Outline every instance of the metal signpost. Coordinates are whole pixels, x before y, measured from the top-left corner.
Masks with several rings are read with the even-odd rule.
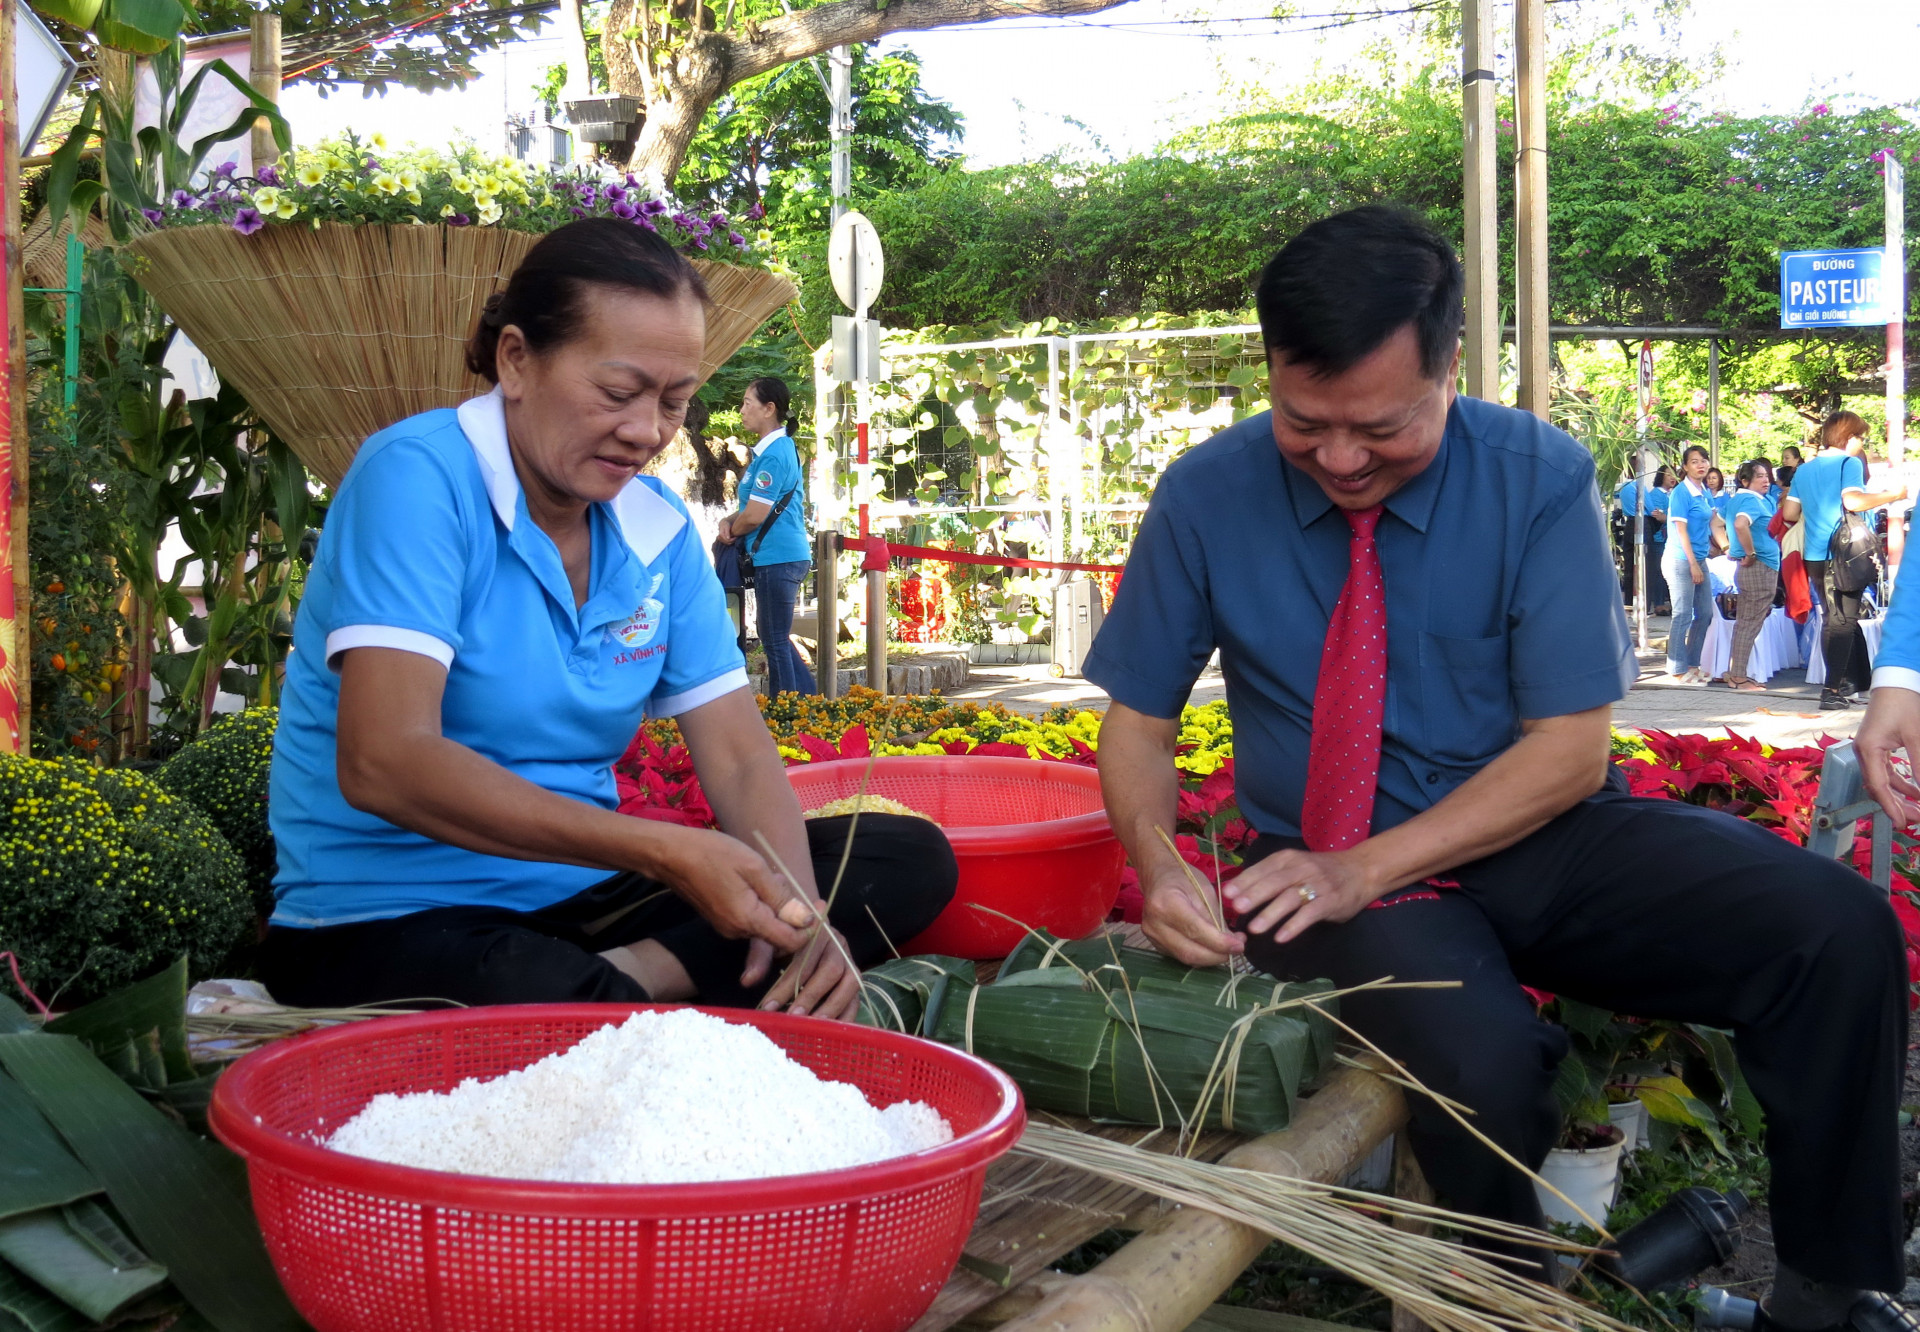
[[[1886,388],[1889,461],[1898,468],[1903,462],[1906,413],[1904,337],[1904,322],[1906,311],[1904,230],[1904,170],[1896,155],[1888,151],[1882,158],[1885,176],[1885,263],[1883,273],[1890,310],[1886,330],[1888,355]]]
[[[885,272],[878,232],[860,212],[848,211],[834,225],[829,245],[828,266],[835,293],[855,313],[833,318],[832,377],[854,386],[856,397],[856,453],[855,486],[861,498],[858,508],[858,534],[863,540],[871,535],[868,497],[874,477],[870,455],[870,384],[879,374],[879,324],[868,318],[869,307],[878,294]],[[867,685],[884,693],[887,686],[886,629],[886,572],[885,568],[867,570]],[[822,643],[830,631],[822,614]]]
[[[1650,430],[1654,390],[1652,342],[1644,339],[1639,354],[1636,384],[1637,402],[1635,468],[1636,513],[1633,526],[1635,581],[1635,613],[1638,649],[1645,652],[1649,647],[1649,547],[1646,540],[1648,494],[1654,470],[1654,455],[1645,442]]]

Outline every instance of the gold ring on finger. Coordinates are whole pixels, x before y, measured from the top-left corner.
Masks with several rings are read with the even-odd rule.
[[[1308,886],[1302,886],[1297,889],[1302,904],[1311,903],[1317,899],[1318,894],[1314,889]]]

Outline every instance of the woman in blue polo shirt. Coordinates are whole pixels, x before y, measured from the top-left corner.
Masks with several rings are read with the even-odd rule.
[[[1726,681],[1733,689],[1750,692],[1763,691],[1765,686],[1747,676],[1751,650],[1773,606],[1781,557],[1780,547],[1768,529],[1777,507],[1771,495],[1773,486],[1771,465],[1761,458],[1744,463],[1736,472],[1736,487],[1727,510],[1731,553],[1738,561],[1736,579],[1738,608]]]
[[[741,413],[743,427],[758,439],[740,485],[738,510],[720,525],[719,540],[724,543],[741,542],[753,565],[757,632],[768,660],[768,694],[818,692],[814,677],[792,643],[792,625],[800,588],[812,565],[805,515],[804,477],[790,429],[791,392],[784,381],[772,375],[753,379],[743,394]]]
[[[1663,567],[1672,605],[1667,652],[1668,671],[1676,683],[1706,684],[1700,662],[1711,614],[1710,587],[1706,577],[1706,562],[1710,556],[1713,512],[1704,483],[1710,460],[1704,447],[1688,446],[1683,456],[1683,477],[1670,493],[1667,520],[1667,544]]]
[[[433,998],[471,1004],[581,1000],[695,1000],[851,1017],[858,1003],[858,975],[813,927],[821,894],[850,852],[831,920],[858,966],[927,925],[950,898],[957,874],[946,838],[926,821],[876,816],[805,822],[748,686],[721,590],[681,502],[643,469],[676,434],[700,375],[706,291],[690,264],[650,230],[609,218],[577,221],[543,238],[487,308],[467,352],[470,369],[497,385],[487,396],[406,419],[368,439],[338,489],[297,617],[271,774],[270,818],[278,849],[277,904],[259,959],[262,978],[280,1001],[308,1007]],[[646,716],[676,718],[722,832],[620,815],[612,766]]]

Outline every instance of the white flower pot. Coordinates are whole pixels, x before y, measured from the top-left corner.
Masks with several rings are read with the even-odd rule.
[[[1625,1153],[1629,1155],[1648,1146],[1650,1141],[1648,1128],[1649,1118],[1645,1103],[1636,1099],[1625,1102],[1609,1104],[1609,1121],[1623,1132]]]
[[[1593,1222],[1604,1223],[1614,1195],[1619,1176],[1619,1166],[1625,1137],[1615,1129],[1616,1141],[1605,1146],[1583,1149],[1556,1148],[1551,1150],[1539,1173],[1588,1214]],[[1536,1183],[1536,1191],[1548,1220],[1574,1224],[1586,1223],[1558,1197]]]

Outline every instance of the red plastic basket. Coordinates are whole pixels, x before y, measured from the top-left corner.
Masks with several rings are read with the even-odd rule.
[[[354,1023],[278,1043],[239,1060],[217,1083],[209,1116],[214,1133],[247,1161],[253,1201],[275,1268],[298,1310],[321,1332],[898,1332],[922,1315],[956,1264],[977,1212],[986,1167],[1015,1143],[1026,1123],[1019,1091],[1005,1075],[982,1061],[939,1045],[845,1023],[743,1010],[701,1010],[760,1029],[792,1057],[824,1077],[854,1083],[876,1104],[925,1099],[952,1123],[955,1140],[923,1152],[858,1168],[748,1181],[659,1185],[562,1184],[459,1175],[387,1164],[332,1151],[316,1143],[382,1092],[444,1091],[467,1079],[518,1070],[650,1005],[576,1004],[454,1010]],[[724,1116],[725,1106],[702,1106],[689,1112]]]
[[[873,761],[867,791],[901,802],[939,822],[951,841],[960,867],[956,898],[927,930],[902,947],[905,952],[940,953],[976,959],[1004,957],[1019,943],[1029,925],[1068,939],[1085,936],[1104,920],[1117,898],[1126,856],[1105,815],[1097,771],[1086,767],[1010,756],[886,756]],[[857,759],[795,765],[786,771],[804,810],[857,794],[869,762]],[[972,909],[983,905],[1002,915]]]

